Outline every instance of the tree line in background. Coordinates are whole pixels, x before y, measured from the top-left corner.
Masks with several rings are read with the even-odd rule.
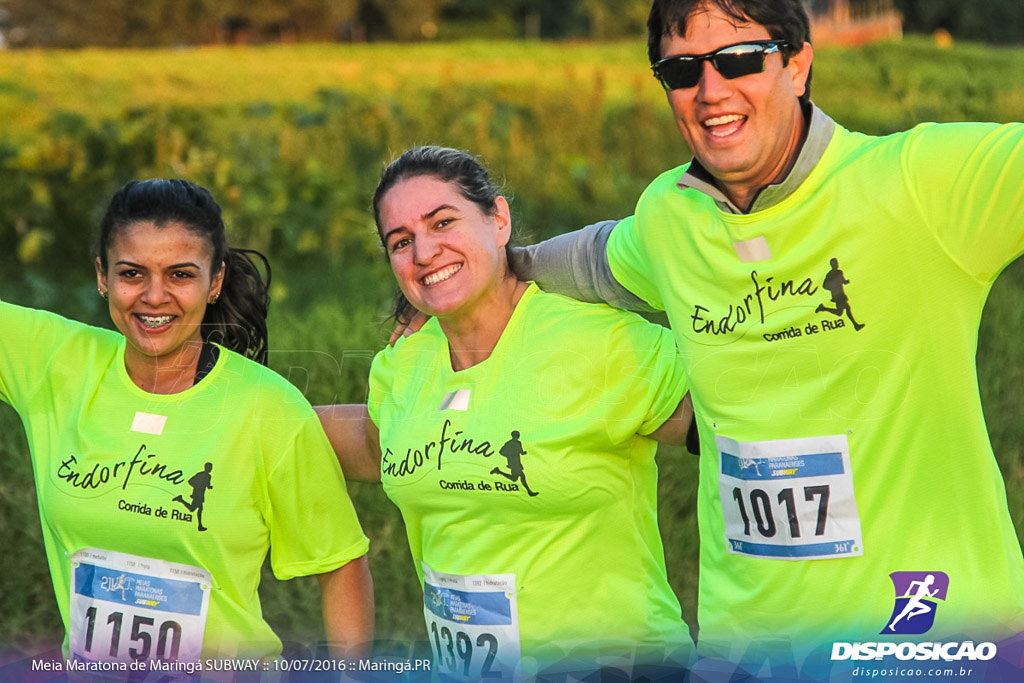
[[[651,0],[509,0],[499,3],[489,0],[88,0],[0,0],[0,28],[6,44],[16,47],[139,47],[213,43],[236,43],[305,40],[356,41],[479,38],[611,38],[642,35]],[[942,28],[959,39],[1012,43],[1024,40],[1024,4],[1019,0],[894,0],[895,7],[903,13],[907,32],[930,32]],[[879,0],[848,0],[853,9],[872,6]],[[815,6],[829,3],[815,0]]]
[[[7,30],[7,42],[13,46],[74,47],[93,46],[155,46],[223,42],[255,42],[301,40],[416,40],[437,38],[508,37],[554,38],[573,36],[614,37],[642,32],[650,0],[509,0],[498,4],[488,0],[89,0],[0,0],[0,30]]]
[[[1024,42],[1024,3],[1020,0],[979,0],[967,2],[960,0],[896,0],[895,5],[904,15],[904,30],[908,32],[932,32],[939,29],[947,30],[956,38],[994,43],[1019,44]]]

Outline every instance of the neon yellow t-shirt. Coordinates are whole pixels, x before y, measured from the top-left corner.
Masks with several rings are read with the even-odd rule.
[[[518,667],[518,657],[504,658],[506,648],[519,648],[525,675],[553,666],[591,666],[601,650],[640,662],[685,663],[693,647],[676,598],[666,579],[663,549],[656,522],[656,442],[644,436],[658,428],[673,411],[687,389],[669,332],[636,316],[542,292],[531,283],[488,360],[458,373],[451,369],[447,341],[435,319],[420,332],[377,354],[370,372],[369,413],[380,430],[384,490],[402,512],[417,571],[424,585],[429,634],[441,671],[480,677],[487,673],[485,660],[490,653],[492,672],[502,661]],[[472,592],[471,583],[496,587],[504,621],[485,621],[486,600]],[[435,619],[429,610],[452,610],[447,621]],[[477,618],[491,625],[475,627]]]
[[[614,277],[637,295],[667,312],[687,371],[701,434],[699,644],[703,652],[735,658],[755,639],[829,648],[830,642],[954,638],[999,639],[1024,628],[1024,563],[1007,508],[1004,486],[987,436],[977,385],[975,358],[980,313],[993,280],[1024,248],[1024,124],[925,124],[903,134],[874,138],[838,128],[818,165],[791,197],[748,216],[722,213],[704,193],[676,186],[685,166],[663,174],[642,194],[635,217],[619,225],[607,244]],[[915,577],[943,590],[929,601],[930,614],[909,625],[893,604]]]
[[[60,612],[68,633],[64,646],[75,657],[91,660],[134,657],[175,659],[201,647],[202,657],[275,656],[282,644],[262,617],[257,591],[261,566],[268,550],[275,575],[282,579],[330,571],[366,553],[368,544],[355,516],[338,463],[312,409],[300,393],[277,374],[222,347],[215,367],[200,383],[176,395],[154,395],[139,389],[128,376],[123,363],[125,340],[121,334],[72,322],[53,314],[0,302],[0,398],[17,409],[25,426],[32,455],[45,547]]]

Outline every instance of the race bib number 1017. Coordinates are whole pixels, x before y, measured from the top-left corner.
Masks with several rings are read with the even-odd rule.
[[[740,442],[721,436],[715,437],[720,456],[719,487],[727,547],[730,553],[768,559],[794,560],[831,559],[863,555],[861,527],[855,498],[848,442],[845,435],[754,442]]]

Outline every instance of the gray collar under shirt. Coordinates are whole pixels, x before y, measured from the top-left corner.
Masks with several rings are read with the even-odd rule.
[[[681,176],[677,184],[682,188],[691,188],[701,192],[712,198],[721,211],[734,214],[753,213],[777,204],[794,192],[807,177],[821,158],[833,134],[835,127],[834,121],[820,109],[810,103],[811,116],[807,135],[793,167],[781,182],[764,187],[757,194],[749,211],[745,212],[735,205],[715,183],[711,174],[699,164],[696,158],[691,161],[688,171]]]

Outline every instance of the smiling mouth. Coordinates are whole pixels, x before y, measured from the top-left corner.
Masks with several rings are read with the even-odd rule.
[[[725,137],[735,132],[746,120],[746,116],[734,114],[710,118],[703,121],[703,125],[712,136],[719,137]]]
[[[439,283],[448,279],[462,268],[462,264],[455,264],[425,276],[421,281],[424,285],[429,286]]]
[[[144,326],[150,329],[156,329],[170,323],[176,316],[172,315],[158,316],[151,316],[136,314],[136,318],[142,322]]]

